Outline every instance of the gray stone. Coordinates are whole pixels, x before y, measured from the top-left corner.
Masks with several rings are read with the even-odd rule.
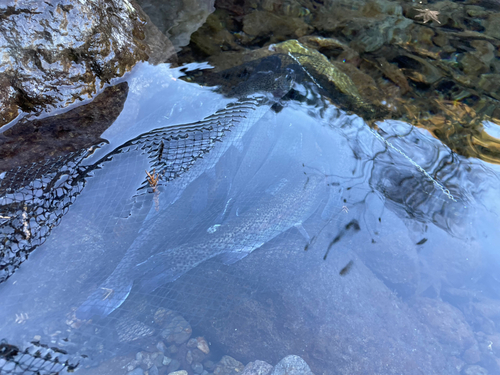
[[[153,354],[146,352],[142,352],[142,362],[146,369],[150,369],[153,365],[154,364],[154,360],[156,357],[155,355],[153,359]]]
[[[179,369],[180,365],[180,362],[178,360],[174,359],[173,359],[168,366],[167,371],[169,372],[173,372]]]
[[[486,29],[484,32],[485,34],[493,37],[499,39],[500,37],[500,14],[498,13],[493,13],[489,15],[487,22]]]
[[[268,375],[273,370],[273,366],[264,361],[256,360],[256,361],[248,363],[245,367],[241,375]]]
[[[204,362],[204,367],[209,370],[213,370],[215,367],[215,363],[213,362],[214,361],[208,360]]]
[[[134,360],[132,360],[129,364],[128,362],[127,369],[129,372],[134,370],[138,365],[139,367],[140,361]]]
[[[172,359],[166,356],[164,356],[162,362],[163,365],[165,366],[169,365],[172,361]]]
[[[204,369],[202,364],[198,362],[193,362],[191,365],[191,367],[195,373],[200,374],[202,373]]]
[[[148,375],[158,375],[159,373],[159,371],[156,365],[155,365],[151,367],[148,372]]]
[[[165,353],[167,350],[167,346],[166,348],[165,344],[161,341],[160,340],[156,346],[156,348],[162,352],[163,353]]]
[[[162,352],[156,352],[158,353],[153,353],[153,355],[151,357],[152,360],[154,365],[158,367],[164,366],[163,365],[164,356]]]
[[[239,374],[244,368],[243,364],[235,359],[229,356],[223,356],[221,360],[216,364],[214,371],[214,375],[233,375],[237,373]]]
[[[161,336],[165,339],[170,343],[175,342],[175,344],[179,345],[187,341],[191,335],[192,331],[191,327],[187,321],[183,317],[172,312],[169,312],[166,321],[165,328],[161,332]]]
[[[187,354],[186,352],[186,361],[189,365],[190,364],[193,362],[193,358],[191,350],[188,350]]]
[[[289,355],[281,360],[274,368],[270,375],[313,375],[309,367],[305,361],[301,357],[294,355]]]

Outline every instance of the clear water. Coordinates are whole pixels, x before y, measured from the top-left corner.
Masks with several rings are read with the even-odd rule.
[[[0,337],[22,348],[33,340],[62,349],[80,362],[80,374],[126,374],[138,352],[158,353],[179,359],[181,369],[194,373],[193,362],[186,359],[188,337],[204,337],[211,350],[199,360],[210,373],[209,361],[217,362],[222,355],[230,355],[245,364],[258,358],[274,365],[286,355],[297,354],[304,358],[315,374],[457,374],[480,365],[489,374],[499,373],[500,337],[499,168],[496,164],[459,155],[426,130],[400,120],[379,121],[376,128],[325,100],[315,86],[295,81],[291,90],[299,95],[275,98],[244,113],[245,130],[229,129],[221,140],[230,144],[203,156],[199,173],[194,169],[155,188],[144,171],[151,171],[156,159],[139,147],[115,154],[126,142],[159,128],[201,121],[238,100],[221,95],[213,89],[184,81],[179,68],[141,64],[123,78],[129,82],[130,92],[121,115],[101,137],[109,141],[81,162],[85,166],[100,165],[85,178],[85,187],[47,238],[0,288]],[[182,336],[183,324],[176,325],[171,336],[165,334],[170,309],[188,322],[193,332]],[[485,131],[495,138],[496,124],[485,123]],[[167,374],[167,364],[159,369]]]

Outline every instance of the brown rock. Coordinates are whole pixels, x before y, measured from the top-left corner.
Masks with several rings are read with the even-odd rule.
[[[128,93],[128,84],[124,82],[117,85],[108,87],[90,103],[73,109],[63,114],[30,121],[21,121],[2,133],[0,140],[0,157],[1,161],[0,172],[42,160],[46,158],[55,158],[96,144],[102,141],[100,136],[115,120],[121,112]]]
[[[281,38],[286,37],[299,38],[312,32],[313,28],[307,24],[300,18],[294,18],[278,16],[272,13],[261,11],[255,11],[244,17],[243,24],[243,31],[247,34],[254,37],[265,36],[271,34],[274,40],[284,40]]]
[[[194,45],[207,55],[212,56],[216,55],[226,50],[230,50],[239,51],[244,49],[235,42],[235,36],[226,29],[219,19],[216,14],[211,14],[207,19],[204,25],[198,30],[192,34],[191,41]]]

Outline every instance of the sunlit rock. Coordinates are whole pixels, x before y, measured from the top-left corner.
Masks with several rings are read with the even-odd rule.
[[[72,103],[90,98],[102,90],[104,84],[122,75],[140,61],[166,61],[174,52],[165,36],[153,30],[147,22],[147,17],[132,0],[94,1],[89,0],[83,1],[72,0],[64,4],[54,3],[39,0],[33,1],[24,0],[20,1],[8,0],[0,4],[0,13],[2,17],[2,28],[0,32],[0,44],[2,51],[0,62],[0,103],[3,108],[0,113],[0,126],[9,122],[22,112],[38,114],[42,111],[50,112],[54,108],[65,107]]]

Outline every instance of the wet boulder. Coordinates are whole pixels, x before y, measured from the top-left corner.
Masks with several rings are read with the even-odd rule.
[[[168,36],[177,51],[188,44],[192,33],[199,29],[205,22],[210,14],[215,10],[214,5],[214,0],[176,0],[172,1],[156,0],[137,0],[138,3],[162,33]]]
[[[332,267],[338,271],[345,266],[346,258],[341,256],[339,260],[333,260],[335,267],[327,262],[310,268],[308,272],[300,277],[293,275],[294,284],[284,288],[283,292],[267,293],[244,302],[233,309],[228,316],[201,324],[207,339],[230,355],[244,361],[259,358],[270,363],[276,363],[291,353],[300,353],[314,373],[343,374],[347,373],[358,374],[385,374],[388,366],[396,372],[411,368],[412,375],[418,373],[435,374],[442,373],[455,374],[448,357],[427,326],[423,325],[405,303],[395,297],[358,258],[354,257],[352,269],[344,277],[334,274]]]
[[[101,142],[100,136],[116,119],[121,112],[128,93],[128,85],[125,81],[114,86],[107,86],[92,102],[77,107],[67,112],[53,116],[27,121],[21,120],[14,126],[4,131],[0,140],[0,157],[2,161],[0,172],[34,163],[40,160],[41,156],[45,158],[57,158]]]
[[[0,126],[10,122],[23,112],[37,114],[66,106],[92,97],[114,78],[121,76],[139,61],[162,62],[174,55],[173,49],[168,39],[151,25],[147,17],[133,0],[91,1],[70,0],[65,2],[51,1],[6,0],[0,6],[0,17],[2,24],[0,31],[0,45],[2,52],[0,63]]]

